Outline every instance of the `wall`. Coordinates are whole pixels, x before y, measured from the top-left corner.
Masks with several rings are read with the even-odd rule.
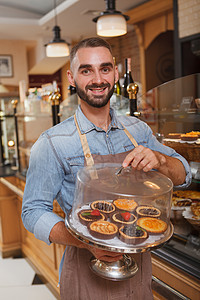
[[[192,35],[200,33],[200,4],[199,0],[178,0],[178,8],[179,28],[179,38],[181,38]]]
[[[24,41],[14,40],[15,41],[7,40],[0,40],[0,55],[10,55],[12,56],[13,66],[13,77],[5,78],[0,78],[2,83],[5,85],[9,85],[18,86],[21,80],[25,80],[28,85],[28,72],[26,48],[26,44]]]

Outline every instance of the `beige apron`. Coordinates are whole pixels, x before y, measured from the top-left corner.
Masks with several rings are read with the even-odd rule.
[[[61,275],[60,286],[61,300],[122,300],[126,299],[143,300],[151,300],[153,299],[151,287],[152,276],[151,261],[151,257],[149,251],[142,254],[134,254],[132,255],[136,261],[138,266],[138,270],[135,276],[124,281],[113,281],[104,279],[96,275],[90,270],[89,262],[92,255],[87,249],[80,249],[73,246],[68,246],[66,251]],[[74,115],[76,125],[80,136],[85,158],[85,165],[92,165],[95,163],[122,163],[128,152],[121,153],[113,155],[91,155],[85,134],[82,135]],[[137,144],[126,128],[123,129],[135,147]]]

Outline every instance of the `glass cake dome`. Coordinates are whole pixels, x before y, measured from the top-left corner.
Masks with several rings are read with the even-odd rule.
[[[132,167],[122,168],[120,164],[112,164],[106,163],[85,167],[78,172],[73,206],[71,212],[66,217],[66,225],[71,232],[85,243],[89,242],[95,246],[122,253],[133,253],[146,251],[164,244],[171,236],[173,232],[173,228],[170,222],[170,216],[172,192],[173,186],[172,181],[167,177],[156,171],[151,171],[147,172],[134,170]]]

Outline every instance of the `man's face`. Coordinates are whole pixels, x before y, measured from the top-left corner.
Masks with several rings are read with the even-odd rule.
[[[77,93],[82,100],[86,102],[91,106],[96,107],[101,107],[105,106],[108,102],[113,93],[114,89],[114,84],[118,79],[118,74],[117,69],[114,65],[113,59],[111,54],[107,48],[103,47],[96,47],[94,48],[82,48],[78,50],[76,55],[72,63],[71,70],[72,70],[71,75],[72,82],[71,83],[75,85],[77,90]]]

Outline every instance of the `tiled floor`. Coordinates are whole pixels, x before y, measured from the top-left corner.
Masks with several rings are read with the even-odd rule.
[[[34,284],[36,276],[35,272],[27,261],[23,258],[5,258],[3,259],[0,254],[0,299],[3,300],[14,300],[12,299],[19,300],[55,300],[57,299],[50,291],[45,284]]]

